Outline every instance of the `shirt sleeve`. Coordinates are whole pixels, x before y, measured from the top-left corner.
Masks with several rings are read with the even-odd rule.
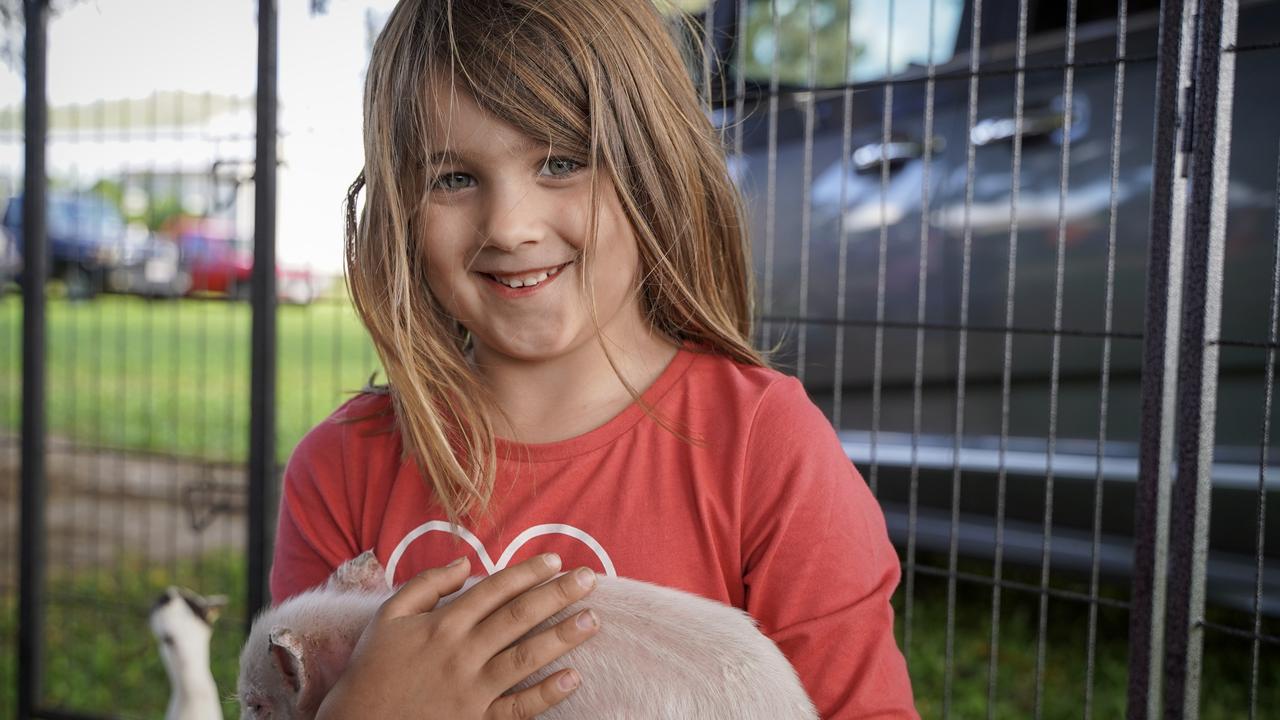
[[[890,544],[882,511],[856,469],[844,453],[833,428],[794,377],[774,382],[764,393],[749,435],[743,474],[743,568],[747,610],[791,662],[823,719],[836,720],[875,718],[918,718],[906,665],[893,634],[894,615],[890,601],[900,577],[898,557]]]
[[[343,452],[343,426],[331,420],[327,420],[309,431],[295,448],[285,469],[269,585],[274,604],[323,583],[337,566],[358,554],[355,530],[345,493],[346,482]]]

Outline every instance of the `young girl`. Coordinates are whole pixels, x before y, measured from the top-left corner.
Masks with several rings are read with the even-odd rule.
[[[747,610],[793,664],[823,718],[916,717],[904,661],[894,642],[891,599],[900,571],[878,507],[825,419],[796,380],[771,369],[751,345],[751,278],[741,201],[726,171],[723,152],[660,16],[649,0],[401,0],[374,46],[365,88],[365,168],[348,195],[347,272],[354,303],[375,344],[390,382],[348,401],[301,440],[286,469],[271,582],[276,602],[322,582],[340,564],[371,547],[400,591],[383,605],[320,711],[319,717],[525,718],[545,710],[591,679],[568,669],[521,693],[503,692],[598,631],[589,612],[515,645],[527,630],[590,592],[594,572],[631,577],[692,592]],[[438,598],[459,590],[469,575],[488,576],[451,605],[433,612]],[[356,195],[363,185],[366,204],[356,224]]]

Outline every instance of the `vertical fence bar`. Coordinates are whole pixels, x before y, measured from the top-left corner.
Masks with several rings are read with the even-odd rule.
[[[774,42],[771,60],[768,99],[768,127],[765,234],[765,260],[762,308],[762,315],[772,315],[776,228],[778,121],[780,70],[781,23],[776,0],[769,1]],[[772,324],[766,320],[758,328],[762,336],[761,347],[767,350],[773,350]],[[745,28],[746,19],[744,14],[742,23]]]
[[[923,133],[924,154],[922,159],[920,239],[920,258],[918,266],[917,311],[915,334],[915,361],[913,385],[913,417],[908,509],[908,545],[906,554],[903,652],[909,668],[914,604],[920,473],[919,448],[922,426],[922,413],[924,351],[924,336],[926,331],[930,230],[930,173],[934,150],[934,106],[937,70],[934,55],[935,18],[936,0],[930,0],[927,25],[928,39],[927,43],[928,53]]]
[[[1274,386],[1274,367],[1276,355],[1278,310],[1280,312],[1280,153],[1277,153],[1277,163],[1275,189],[1275,229],[1273,243],[1273,266],[1268,333],[1268,346],[1265,353],[1264,380],[1264,398],[1259,455],[1258,498],[1256,521],[1256,555],[1253,620],[1252,629],[1249,704],[1249,720],[1257,718],[1257,701],[1259,685],[1260,647],[1262,627],[1262,608],[1266,515],[1266,472],[1268,461]]]
[[[1006,299],[1001,390],[1001,429],[998,452],[996,516],[995,520],[991,626],[988,677],[987,719],[994,720],[995,714],[999,656],[1001,593],[1003,571],[1007,484],[1007,454],[1009,441],[1012,381],[1013,331],[1017,272],[1018,212],[1021,182],[1022,144],[1024,117],[1027,41],[1029,13],[1028,0],[1020,0],[1017,39],[1015,84],[1014,131],[1011,162],[1010,223],[1006,289]]]
[[[869,484],[873,494],[877,494],[879,469],[878,453],[882,408],[883,357],[886,305],[887,260],[889,227],[887,203],[890,169],[888,150],[892,135],[894,92],[893,40],[895,29],[895,0],[887,0],[887,38],[885,54],[885,79],[883,94],[879,204],[879,236],[877,270],[877,291],[872,390],[872,419]],[[853,112],[851,99],[846,99],[846,114]],[[841,217],[846,213],[845,205],[842,200]],[[909,651],[904,640],[904,653]]]
[[[252,281],[252,374],[248,510],[249,514],[248,562],[249,570],[245,633],[257,611],[267,604],[268,557],[272,544],[269,510],[273,508],[276,482],[275,446],[276,322],[275,241],[276,217],[277,103],[277,10],[275,0],[258,0],[258,75],[256,99],[257,115],[255,177],[254,259]]]
[[[744,157],[745,109],[745,84],[746,50],[744,36],[747,19],[747,0],[737,0],[736,13],[734,14],[730,32],[732,52],[734,91],[734,110],[732,116],[736,131],[733,137],[733,150],[735,161],[741,163]]]
[[[1177,314],[1169,311],[1180,297],[1181,225],[1178,217],[1184,198],[1178,177],[1178,118],[1182,69],[1183,0],[1162,0],[1159,19],[1154,127],[1153,172],[1140,398],[1141,410],[1138,478],[1135,493],[1134,549],[1129,636],[1127,719],[1146,720],[1158,715],[1161,677],[1153,668],[1163,646],[1164,570],[1162,563],[1168,531],[1162,520],[1167,516],[1166,491],[1171,470],[1169,452],[1172,436],[1173,361],[1177,348]]]
[[[835,337],[833,367],[833,382],[832,425],[838,432],[842,426],[842,411],[844,376],[844,356],[846,307],[848,242],[845,223],[845,217],[848,200],[849,172],[852,148],[852,111],[851,63],[854,58],[851,51],[853,31],[852,17],[845,24],[843,55],[841,67],[842,101],[841,149],[840,154],[840,192],[836,230],[838,246]],[[871,451],[873,459],[875,454],[875,441],[873,437]],[[875,484],[873,475],[871,486],[874,495]],[[883,203],[882,199],[881,225],[883,226]],[[892,12],[892,0],[889,0],[890,16]]]
[[[951,519],[948,560],[943,708],[942,717],[950,717],[954,679],[957,589],[959,553],[960,501],[962,487],[961,448],[964,429],[968,342],[968,330],[973,230],[971,221],[974,198],[976,147],[972,140],[972,133],[977,120],[977,113],[983,5],[982,0],[974,0],[970,48],[968,100],[965,130],[965,189],[962,226],[963,239],[956,384],[956,396],[952,453]]]
[[[1198,718],[1200,668],[1203,645],[1203,608],[1217,388],[1218,353],[1226,205],[1226,186],[1229,158],[1235,54],[1221,52],[1235,41],[1235,0],[1203,0],[1197,18],[1194,110],[1191,129],[1190,192],[1182,302],[1181,335],[1178,369],[1178,468],[1171,495],[1168,606],[1166,624],[1164,705],[1166,717]]]
[[[801,236],[799,317],[803,320],[799,322],[796,362],[796,376],[803,384],[806,380],[808,315],[808,299],[811,239],[813,154],[815,118],[817,95],[811,90],[817,86],[817,44],[816,5],[815,0],[809,0],[807,8],[808,29],[806,86],[810,91],[804,96],[803,124],[801,226],[800,230]]]
[[[1116,39],[1116,63],[1114,75],[1107,251],[1104,311],[1104,330],[1100,384],[1095,480],[1093,506],[1089,615],[1087,635],[1086,682],[1084,703],[1084,719],[1091,720],[1093,714],[1094,687],[1097,649],[1097,624],[1099,605],[1101,546],[1105,478],[1103,464],[1106,452],[1110,383],[1116,262],[1117,226],[1119,206],[1119,174],[1125,88],[1128,12],[1127,0],[1119,0],[1117,14]]]
[[[46,54],[47,8],[45,0],[25,0],[23,6],[25,29],[24,62],[25,73],[23,201],[23,351],[20,549],[20,586],[17,715],[22,720],[32,717],[40,701],[44,662],[43,643],[45,572],[45,509],[46,501],[45,460],[46,322],[45,281],[48,271],[46,228],[46,145],[47,135]]]
[[[1047,660],[1048,628],[1048,612],[1055,478],[1054,460],[1057,446],[1061,365],[1062,325],[1064,294],[1066,238],[1066,211],[1069,182],[1071,139],[1073,124],[1074,72],[1077,14],[1078,6],[1076,0],[1069,0],[1066,33],[1067,40],[1063,86],[1063,100],[1062,148],[1060,156],[1059,194],[1056,245],[1054,306],[1050,382],[1050,394],[1046,464],[1039,608],[1039,626],[1037,640],[1035,697],[1035,718],[1039,720],[1043,715],[1043,687]]]

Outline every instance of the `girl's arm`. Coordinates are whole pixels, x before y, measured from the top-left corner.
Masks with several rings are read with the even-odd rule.
[[[337,566],[366,549],[359,547],[346,500],[340,488],[344,488],[342,448],[342,426],[326,420],[308,432],[295,448],[285,469],[270,578],[270,587],[273,603],[278,603],[294,595],[323,583]]]
[[[899,560],[888,539],[883,513],[860,475],[845,455],[832,427],[793,377],[775,382],[765,393],[753,423],[744,465],[743,554],[747,609],[791,661],[823,718],[843,720],[857,718],[917,718],[905,663],[894,638],[891,598],[900,577]]]

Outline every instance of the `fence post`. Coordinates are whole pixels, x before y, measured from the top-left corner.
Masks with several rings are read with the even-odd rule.
[[[1169,489],[1171,483],[1174,406],[1182,273],[1183,211],[1185,204],[1185,183],[1180,180],[1181,162],[1179,135],[1183,80],[1188,76],[1190,60],[1183,37],[1190,31],[1183,0],[1164,0],[1160,7],[1154,127],[1153,170],[1142,368],[1139,473],[1135,495],[1134,548],[1129,639],[1127,719],[1146,720],[1160,715],[1161,677],[1159,662],[1163,655],[1165,596],[1165,559],[1168,541]]]
[[[17,716],[21,720],[32,718],[39,705],[42,685],[45,570],[45,506],[46,502],[45,461],[46,322],[45,281],[48,274],[46,227],[46,138],[47,134],[46,79],[47,0],[24,0],[23,13],[25,26],[24,65],[25,70],[23,204],[23,336],[21,468],[20,573]]]
[[[1178,469],[1173,488],[1170,522],[1170,553],[1163,698],[1166,717],[1194,719],[1198,717],[1200,672],[1203,646],[1204,595],[1211,496],[1224,247],[1234,81],[1234,55],[1222,51],[1235,43],[1237,0],[1203,0],[1196,18],[1194,85],[1194,108],[1186,135],[1190,141],[1190,209],[1188,213],[1178,377],[1179,403],[1177,437]]]
[[[275,242],[276,236],[277,92],[277,61],[278,49],[276,0],[258,0],[258,79],[256,97],[257,123],[256,133],[254,255],[252,282],[252,371],[248,511],[249,515],[248,562],[248,597],[245,621],[246,635],[253,617],[268,603],[268,553],[272,545],[272,523],[277,475],[275,462],[276,314]]]

